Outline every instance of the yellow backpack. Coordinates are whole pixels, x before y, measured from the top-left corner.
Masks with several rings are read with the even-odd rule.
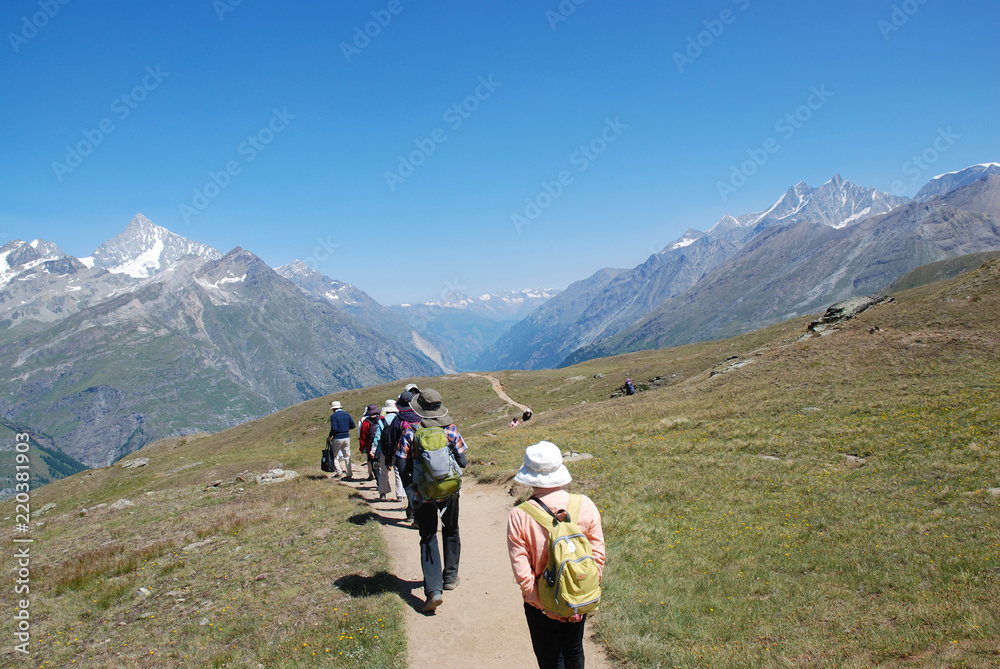
[[[555,513],[536,497],[530,498],[540,505],[540,509],[528,501],[518,506],[547,530],[549,542],[547,566],[538,583],[540,599],[545,609],[560,616],[567,617],[586,614],[597,609],[601,598],[600,571],[589,541],[575,521],[579,514],[582,496],[571,494],[567,510]]]

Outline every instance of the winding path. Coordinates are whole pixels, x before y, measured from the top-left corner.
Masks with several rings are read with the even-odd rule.
[[[509,404],[518,408],[522,411],[528,411],[530,408],[513,400],[504,390],[499,379],[490,375],[474,373],[465,373],[469,376],[488,379],[491,383],[494,391],[500,398]]]

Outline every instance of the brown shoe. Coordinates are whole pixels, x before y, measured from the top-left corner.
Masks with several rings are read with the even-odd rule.
[[[438,606],[440,606],[443,602],[443,598],[441,592],[431,592],[428,596],[424,606],[423,607],[422,612],[429,614],[433,614]]]

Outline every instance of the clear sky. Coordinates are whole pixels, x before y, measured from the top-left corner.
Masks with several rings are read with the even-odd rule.
[[[1000,60],[997,56],[1000,4],[994,0],[849,0],[838,2],[727,0],[693,2],[354,0],[319,2],[256,0],[6,0],[0,7],[0,74],[3,84],[0,219],[1,240],[43,238],[80,257],[122,230],[137,211],[172,231],[225,251],[242,245],[275,267],[300,258],[328,276],[354,284],[385,304],[433,299],[451,288],[474,294],[504,289],[561,288],[604,267],[632,267],[691,228],[707,230],[722,215],[765,209],[795,182],[818,186],[838,173],[849,181],[911,196],[934,175],[1000,159]]]

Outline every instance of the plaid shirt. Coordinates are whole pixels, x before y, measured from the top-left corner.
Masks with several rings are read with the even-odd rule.
[[[461,454],[466,452],[468,448],[455,425],[451,424],[443,428],[449,445],[455,454]],[[405,461],[409,458],[409,454],[416,430],[412,424],[405,428],[401,436],[396,455],[401,461]]]
[[[401,436],[399,446],[396,453],[396,457],[404,463],[408,460],[416,429],[412,424],[406,427]],[[468,448],[455,425],[452,424],[443,428],[449,446],[455,455],[467,452]],[[426,502],[417,491],[414,496],[415,501],[421,503]],[[418,430],[420,426],[415,426]]]

